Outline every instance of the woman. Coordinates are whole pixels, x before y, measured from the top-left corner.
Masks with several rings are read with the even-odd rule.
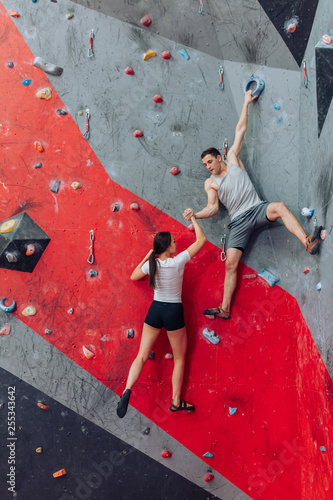
[[[125,390],[118,403],[117,414],[122,419],[126,414],[132,387],[138,379],[162,328],[166,330],[173,352],[174,366],[172,378],[172,402],[170,408],[173,412],[181,410],[195,410],[193,405],[180,399],[184,373],[187,338],[181,301],[182,283],[185,264],[201,250],[207,240],[203,231],[193,215],[191,219],[195,230],[196,241],[185,250],[175,257],[171,258],[177,251],[175,237],[168,232],[158,232],[154,239],[154,249],[150,251],[134,270],[131,276],[131,280],[139,280],[143,278],[149,273],[149,286],[154,287],[154,300],[150,307],[144,323],[139,352],[131,366],[128,377]]]

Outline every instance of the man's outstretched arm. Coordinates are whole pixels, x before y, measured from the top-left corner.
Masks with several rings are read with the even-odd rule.
[[[244,137],[247,129],[248,123],[248,108],[249,104],[255,100],[258,96],[253,97],[251,89],[245,93],[244,102],[240,117],[236,127],[235,133],[235,137],[234,142],[227,155],[227,160],[238,166],[244,170],[244,165],[240,159],[240,155],[243,145]]]
[[[208,201],[206,207],[200,211],[195,214],[193,208],[189,208],[184,211],[183,216],[186,220],[190,220],[193,215],[194,215],[196,219],[205,219],[213,216],[217,214],[219,209],[219,205],[218,194],[216,190],[212,186],[212,179],[208,178],[205,182],[205,190],[208,197]]]

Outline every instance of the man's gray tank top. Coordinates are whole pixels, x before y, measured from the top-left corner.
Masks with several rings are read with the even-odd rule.
[[[246,171],[235,165],[225,160],[224,161],[228,167],[228,173],[223,177],[210,176],[216,181],[218,188],[218,197],[222,204],[227,208],[231,221],[239,215],[262,202],[255,190],[255,189]]]

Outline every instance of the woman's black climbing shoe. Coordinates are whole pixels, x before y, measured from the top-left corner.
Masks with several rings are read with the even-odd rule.
[[[195,409],[194,405],[193,405],[182,400],[180,400],[180,402],[178,406],[171,404],[170,409],[170,411],[174,412],[179,411],[194,411]]]
[[[306,239],[306,249],[309,253],[313,255],[319,253],[321,241],[320,234],[323,229],[323,226],[319,226],[317,227],[316,227],[312,235],[308,236]]]
[[[131,393],[131,390],[127,389],[123,394],[120,399],[120,400],[117,405],[117,414],[119,418],[123,418],[126,414],[128,406]]]

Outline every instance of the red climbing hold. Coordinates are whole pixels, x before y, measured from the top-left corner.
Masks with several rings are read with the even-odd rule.
[[[141,130],[137,129],[138,130],[135,130],[133,135],[135,136],[133,137],[143,137],[143,132]]]
[[[289,27],[287,28],[290,33],[294,33],[295,32],[297,27],[296,23],[291,23],[287,26]]]
[[[172,167],[170,171],[171,174],[175,176],[179,174],[181,172],[178,167],[174,166],[176,167]]]
[[[167,450],[164,450],[161,455],[162,458],[170,458],[172,457],[172,453]]]
[[[140,21],[141,24],[147,27],[152,23],[152,20],[149,15],[146,15],[142,17]]]
[[[332,40],[330,36],[327,34],[326,34],[322,36],[322,40],[324,43],[328,45],[332,44]]]
[[[170,59],[171,57],[171,55],[169,51],[167,50],[166,50],[162,52],[161,55],[163,59]]]
[[[134,71],[132,67],[130,66],[129,66],[124,70],[126,74],[130,75],[134,75]]]
[[[0,335],[9,335],[11,331],[11,326],[10,324],[6,324],[0,331]]]
[[[214,474],[209,473],[207,474],[206,474],[204,479],[205,479],[206,482],[209,482],[213,480],[214,478]]]
[[[165,359],[173,359],[173,354],[171,353],[166,353],[165,355]]]
[[[156,94],[153,98],[153,101],[157,103],[159,103],[163,102],[163,99],[161,95],[160,94]]]
[[[130,208],[134,211],[139,211],[140,209],[139,205],[136,203],[132,203],[130,206]]]
[[[10,16],[15,17],[20,17],[20,15],[16,10],[10,9],[8,11],[10,15]]]
[[[305,274],[308,274],[310,271],[310,267],[306,267],[303,269],[303,273]]]

